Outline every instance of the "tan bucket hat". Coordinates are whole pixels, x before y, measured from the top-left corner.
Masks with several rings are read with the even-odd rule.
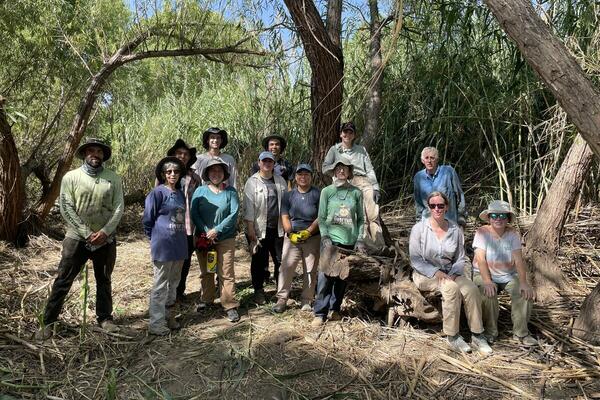
[[[489,223],[489,214],[492,213],[505,214],[509,214],[509,222],[513,221],[515,217],[515,214],[508,202],[500,200],[494,200],[488,204],[488,208],[479,214],[479,218]]]

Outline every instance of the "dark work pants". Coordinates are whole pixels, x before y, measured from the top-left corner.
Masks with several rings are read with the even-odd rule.
[[[55,280],[44,312],[44,324],[48,325],[56,321],[62,309],[65,299],[68,294],[73,282],[80,272],[87,261],[91,259],[95,276],[97,297],[96,302],[96,313],[98,322],[112,319],[111,275],[113,270],[116,258],[116,242],[108,244],[92,252],[85,247],[85,242],[66,237],[63,242],[62,257],[58,267],[58,275]]]
[[[260,244],[256,253],[252,255],[251,264],[251,268],[252,284],[255,291],[259,291],[263,290],[265,280],[268,276],[269,272],[268,268],[269,262],[269,255],[272,255],[274,266],[274,278],[277,283],[279,269],[281,262],[283,243],[283,237],[278,237],[278,228],[267,228],[266,234],[264,239],[260,240]]]
[[[190,269],[192,256],[195,251],[194,236],[192,235],[187,236],[188,250],[188,257],[184,261],[181,272],[180,282],[179,283],[176,291],[176,295],[178,298],[183,296],[185,292],[186,286],[186,280]]]
[[[319,272],[317,283],[317,292],[314,307],[314,314],[318,317],[325,318],[330,310],[333,311],[340,311],[341,306],[347,284],[345,280],[343,280],[338,277],[333,277],[325,275],[323,272]]]

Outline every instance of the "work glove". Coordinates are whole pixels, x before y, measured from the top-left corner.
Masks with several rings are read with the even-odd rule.
[[[374,190],[373,193],[373,201],[377,204],[379,204],[381,198],[380,191],[378,190]]]
[[[360,240],[355,243],[354,249],[357,253],[366,254],[367,254],[367,248],[365,244],[362,240]]]
[[[292,244],[296,245],[297,244],[302,242],[303,241],[299,233],[292,233],[288,235],[288,236]]]
[[[333,243],[329,236],[322,236],[321,239],[321,247],[322,249],[333,246]]]
[[[306,229],[298,232],[299,238],[300,236],[301,241],[305,241],[309,238],[311,237],[311,233],[307,230]]]

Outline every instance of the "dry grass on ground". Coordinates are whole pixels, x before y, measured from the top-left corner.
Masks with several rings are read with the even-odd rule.
[[[580,224],[569,225],[567,236],[571,242],[560,259],[574,287],[555,303],[535,306],[532,326],[541,341],[537,347],[527,350],[509,339],[510,318],[504,298],[500,325],[503,333],[491,356],[461,355],[448,350],[437,326],[414,326],[394,329],[383,326],[380,315],[369,313],[360,288],[350,286],[348,299],[344,304],[345,320],[314,329],[310,326],[311,314],[299,311],[298,304],[282,315],[273,314],[268,306],[257,307],[251,304],[248,254],[244,251],[237,252],[236,267],[242,319],[238,324],[230,324],[217,307],[200,314],[195,313],[193,303],[198,297],[198,271],[195,263],[189,279],[190,302],[180,308],[183,330],[162,339],[146,335],[147,301],[152,278],[148,244],[137,232],[131,231],[121,239],[113,281],[115,319],[123,328],[119,334],[108,335],[93,325],[95,295],[93,273],[87,313],[88,325],[82,327],[83,314],[81,292],[82,280],[75,281],[61,318],[61,329],[53,339],[37,344],[32,338],[60,257],[60,243],[45,237],[35,238],[27,249],[17,250],[0,244],[0,398],[69,399],[342,399],[395,399],[404,398],[435,399],[581,398],[600,398],[600,350],[569,336],[568,329],[582,300],[600,276],[598,240],[600,229],[597,216],[587,213]],[[391,232],[406,235],[407,219],[390,213]],[[127,221],[138,222],[138,210],[129,212]]]

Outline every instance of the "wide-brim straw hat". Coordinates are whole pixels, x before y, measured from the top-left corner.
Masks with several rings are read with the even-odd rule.
[[[202,172],[202,177],[201,177],[204,182],[209,182],[208,174],[209,170],[212,166],[219,165],[223,168],[224,174],[223,182],[224,181],[225,181],[230,177],[229,168],[228,166],[221,158],[217,157],[212,157],[207,163],[203,171]]]
[[[509,215],[509,221],[513,221],[515,217],[515,214],[508,202],[500,200],[495,200],[490,202],[487,209],[482,211],[479,215],[479,218],[489,223],[489,213],[496,213],[500,214],[503,213]]]
[[[181,179],[186,173],[186,167],[181,160],[173,156],[169,156],[160,160],[157,165],[155,169],[155,175],[159,183],[161,184],[165,183],[165,179],[163,171],[163,167],[166,163],[170,162],[174,163],[178,165],[181,172],[179,176],[179,179],[177,183],[178,187]]]
[[[167,152],[167,156],[175,156],[176,150],[182,148],[187,150],[190,154],[190,159],[187,166],[189,169],[197,160],[197,149],[194,147],[190,147],[186,144],[184,140],[180,139],[177,139],[175,143]]]
[[[100,139],[94,138],[87,138],[85,142],[78,147],[76,151],[76,155],[78,158],[83,160],[85,157],[85,150],[90,147],[95,146],[100,147],[103,151],[103,161],[107,161],[111,157],[112,151],[110,146]]]

